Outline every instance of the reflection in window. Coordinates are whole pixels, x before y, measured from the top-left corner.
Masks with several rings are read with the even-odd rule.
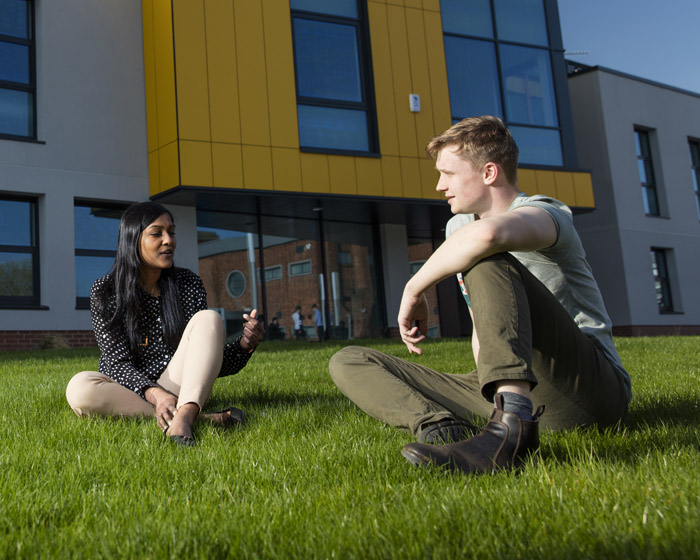
[[[28,198],[16,198],[11,199],[0,199],[0,306],[7,306],[39,305],[38,264],[38,259],[36,207],[36,201]]]
[[[491,115],[502,117],[499,77],[494,43],[490,42],[446,35],[444,38],[447,70],[449,78],[448,83],[453,121],[458,121],[468,116]]]
[[[34,69],[33,2],[26,0],[1,0],[0,5],[0,135],[13,137],[36,138],[35,122],[35,88]]]
[[[542,46],[548,46],[548,38],[544,8],[542,0],[495,0],[494,4],[499,40]]]
[[[515,125],[521,125],[518,142],[520,150],[520,163],[562,166],[563,159],[554,81],[543,0],[503,0],[485,1],[442,0],[441,6],[449,90],[453,124],[464,118],[488,114],[502,117],[512,132]]]
[[[357,0],[346,0],[334,2],[323,2],[316,0],[291,0],[298,111],[299,137],[301,146],[308,149],[366,152],[376,151],[375,135],[371,106],[371,90],[369,84],[369,57],[364,18],[360,17]]]
[[[689,142],[691,161],[691,171],[698,217],[700,220],[700,142],[693,140]]]
[[[226,279],[226,288],[229,294],[234,298],[240,298],[244,295],[246,287],[246,282],[244,274],[240,270],[235,270],[230,272]]]
[[[446,33],[452,33],[493,39],[493,26],[491,12],[490,0],[473,0],[466,2],[463,0],[441,0],[440,4],[442,13],[443,28]]]
[[[667,250],[663,249],[651,248],[652,270],[654,281],[657,304],[660,312],[665,313],[673,312],[673,306],[671,294],[671,289],[667,257]]]
[[[554,127],[558,125],[549,51],[532,48],[508,45],[501,45],[500,49],[505,100],[506,112],[509,122]]]
[[[649,137],[649,132],[645,130],[635,129],[635,144],[642,191],[645,214],[649,216],[660,216],[658,201],[656,184],[654,174]]]
[[[312,271],[312,264],[310,260],[305,261],[289,263],[288,268],[288,273],[290,277],[308,275],[310,275]]]
[[[239,214],[197,211],[197,226],[199,275],[202,279],[206,290],[208,307],[218,312],[223,317],[227,341],[233,341],[242,333],[244,321],[243,314],[258,309],[258,318],[265,319],[260,294],[259,261],[257,247],[258,238],[255,217]]]
[[[265,282],[271,282],[269,281],[279,280],[283,278],[283,273],[281,265],[277,265],[273,266],[267,267],[265,269],[265,277],[264,275]],[[260,269],[258,269],[258,279],[259,275]]]
[[[74,208],[75,256],[76,298],[76,306],[81,309],[89,309],[89,297],[91,288],[94,281],[108,273],[114,262],[117,247],[119,224],[125,205],[107,205],[103,202],[78,201]]]
[[[416,238],[408,237],[408,244],[409,269],[411,277],[417,273],[433,252],[433,244],[430,238]],[[428,324],[428,333],[426,333],[429,338],[440,337],[440,318],[437,291],[437,287],[433,286],[424,292],[428,302],[429,311]]]

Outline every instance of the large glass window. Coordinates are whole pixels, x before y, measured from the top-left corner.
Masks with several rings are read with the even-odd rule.
[[[357,0],[335,0],[331,1],[307,0],[291,0],[298,109],[299,135],[301,148],[323,151],[377,152],[376,135],[369,78],[371,74],[365,20],[360,11]]]
[[[0,307],[23,306],[34,306],[39,304],[39,262],[36,201],[28,198],[0,198]]]
[[[697,211],[698,213],[698,217],[700,220],[700,142],[696,140],[692,140],[689,142],[691,162],[691,171],[694,191]]]
[[[653,248],[651,250],[652,270],[654,281],[657,304],[661,313],[669,313],[674,311],[671,293],[671,282],[669,272],[668,254],[669,250],[665,249]]]
[[[215,309],[225,318],[227,336],[233,338],[239,334],[243,323],[242,314],[256,308],[267,326],[275,319],[275,326],[267,329],[273,339],[292,340],[294,331],[292,316],[297,305],[300,309],[306,341],[317,336],[313,316],[313,304],[322,311],[325,337],[346,339],[381,335],[383,321],[378,296],[372,228],[367,225],[331,222],[311,219],[259,216],[262,234],[258,233],[258,217],[248,215],[198,211],[199,271],[206,287],[209,307]],[[225,285],[232,271],[237,271],[246,279],[237,283],[241,287],[235,299]]]
[[[635,143],[639,173],[643,199],[645,214],[649,216],[660,216],[657,192],[657,188],[654,173],[650,143],[650,136],[648,130],[635,129]]]
[[[90,292],[93,282],[108,272],[114,262],[117,246],[119,223],[126,205],[112,205],[101,202],[77,201],[74,207],[75,252],[76,307],[82,309],[88,309]]]
[[[242,333],[244,321],[243,314],[258,309],[258,317],[268,322],[262,300],[260,287],[261,283],[259,274],[260,262],[258,247],[258,234],[256,218],[247,215],[199,211],[197,215],[197,229],[199,261],[199,274],[203,281],[207,294],[208,307],[218,312],[224,321],[227,339],[233,340]]]
[[[441,0],[441,6],[450,99],[453,123],[467,117],[489,114],[503,118],[515,137],[520,149],[520,163],[559,166],[563,164],[560,130],[550,51],[543,0],[481,0],[468,2],[463,0]]]
[[[11,138],[36,138],[35,110],[34,47],[33,22],[33,2],[28,0],[0,0],[0,137]]]

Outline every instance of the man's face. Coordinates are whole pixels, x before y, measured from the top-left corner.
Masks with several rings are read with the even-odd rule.
[[[489,187],[484,182],[484,177],[481,170],[476,170],[473,164],[459,155],[457,146],[447,146],[439,152],[436,163],[436,168],[440,173],[440,177],[436,187],[436,191],[444,193],[453,214],[466,214],[470,213],[479,214],[489,206],[485,205],[488,201]]]

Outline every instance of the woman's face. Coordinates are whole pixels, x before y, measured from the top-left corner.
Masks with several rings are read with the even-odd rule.
[[[175,227],[169,214],[164,213],[142,231],[139,243],[139,250],[142,261],[142,267],[148,269],[157,269],[159,270],[172,267],[175,249],[176,248]]]

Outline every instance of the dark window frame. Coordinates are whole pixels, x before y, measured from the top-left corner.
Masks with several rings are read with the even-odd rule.
[[[109,209],[121,210],[122,212],[128,208],[129,204],[109,202],[99,200],[79,199],[75,199],[73,207],[97,207]],[[74,247],[74,257],[116,257],[117,247],[113,249],[83,249]],[[76,309],[81,310],[86,310],[90,309],[90,297],[78,297],[76,293]],[[76,265],[74,261],[74,270]]]
[[[15,91],[20,91],[30,93],[32,97],[32,124],[29,136],[11,134],[0,131],[0,139],[8,140],[29,141],[37,142],[37,122],[36,67],[36,45],[34,0],[24,0],[28,8],[28,15],[27,30],[29,38],[22,38],[4,34],[0,34],[0,41],[29,47],[29,83],[25,83],[2,80],[0,80],[0,89]]]
[[[660,217],[661,213],[658,187],[655,174],[651,144],[650,129],[646,129],[642,127],[634,127],[635,141],[635,149],[637,158],[638,166],[640,161],[643,163],[647,180],[643,181],[641,176],[639,177],[644,205],[645,215],[651,217]],[[640,149],[636,149],[637,144]]]
[[[294,53],[295,90],[297,98],[297,105],[342,109],[361,110],[365,112],[367,128],[368,151],[358,150],[305,146],[300,142],[300,148],[301,152],[359,156],[366,157],[380,157],[380,152],[373,78],[373,72],[367,8],[367,3],[357,1],[357,18],[337,15],[333,15],[290,8],[293,50],[296,54],[296,44],[294,23],[295,19],[299,19],[354,26],[356,34],[360,72],[360,88],[362,95],[362,102],[356,102],[304,96],[299,95],[299,84],[297,58]]]
[[[700,219],[700,140],[689,138],[689,145],[691,161],[691,172],[693,179],[693,186],[699,221]]]
[[[40,279],[40,259],[38,205],[38,198],[29,196],[18,196],[1,194],[0,201],[25,202],[30,204],[30,240],[31,245],[27,246],[21,245],[8,245],[0,244],[0,253],[6,253],[27,254],[32,256],[32,296],[6,296],[0,295],[0,308],[4,309],[21,308],[35,308],[40,307],[40,298],[41,294]]]
[[[675,313],[673,302],[671,275],[668,254],[670,250],[665,248],[651,247],[650,251],[652,259],[652,272],[654,280],[656,300],[660,314],[668,314]],[[657,282],[659,286],[657,289]]]
[[[560,97],[561,92],[557,89],[556,74],[554,66],[555,53],[560,52],[552,46],[552,35],[549,24],[548,3],[543,0],[543,6],[547,36],[547,46],[525,43],[509,40],[499,39],[494,0],[490,0],[489,4],[491,9],[491,21],[493,36],[492,38],[467,34],[443,31],[443,37],[448,36],[485,42],[494,45],[495,56],[496,62],[502,119],[507,127],[532,128],[530,129],[556,131],[559,136],[559,144],[562,161],[561,165],[554,166],[547,164],[524,164],[528,167],[532,165],[536,166],[541,165],[548,169],[552,167],[565,167],[566,156],[564,143]],[[507,45],[539,50],[547,52],[549,56],[549,66],[556,109],[557,126],[538,125],[510,121],[506,108],[506,92],[504,84],[500,45]],[[469,115],[461,116],[452,114],[452,103],[450,103],[452,124],[466,118],[479,115]]]

